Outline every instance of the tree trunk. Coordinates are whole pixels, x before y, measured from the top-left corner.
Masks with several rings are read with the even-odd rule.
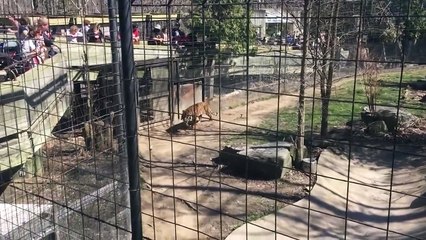
[[[406,61],[410,61],[413,47],[415,44],[416,43],[412,40],[409,40],[407,45],[408,45],[406,52],[406,53],[405,57]],[[418,59],[418,56],[413,57],[415,58],[411,58],[414,59]]]
[[[321,127],[321,131],[320,133],[322,138],[324,138],[327,136],[328,132],[328,118],[329,102],[329,98],[322,98],[322,110]]]
[[[385,43],[382,43],[382,57],[384,62],[387,62],[387,58],[386,47]]]
[[[321,137],[324,138],[327,136],[328,130],[328,124],[329,104],[333,79],[334,72],[334,68],[336,56],[337,36],[337,20],[339,5],[340,0],[336,0],[333,2],[332,15],[332,21],[331,26],[329,30],[329,37],[328,44],[330,51],[330,59],[328,64],[328,68],[327,75],[325,81],[325,85],[324,89],[321,89],[322,104]]]
[[[306,84],[305,79],[306,61],[308,49],[309,40],[310,22],[308,18],[310,15],[310,0],[304,0],[304,12],[303,16],[304,20],[303,27],[303,39],[304,39],[302,47],[302,56],[301,65],[299,94],[298,113],[298,135],[296,143],[297,145],[297,152],[296,157],[298,162],[302,162],[304,149],[305,122],[305,86]]]

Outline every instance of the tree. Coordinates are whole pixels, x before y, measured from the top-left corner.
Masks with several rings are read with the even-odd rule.
[[[245,53],[247,46],[253,44],[255,39],[256,33],[250,21],[251,14],[250,10],[244,2],[240,0],[213,0],[208,2],[201,0],[193,0],[193,4],[197,6],[191,14],[191,22],[187,25],[191,26],[193,33],[202,37],[204,41],[208,41],[212,44],[220,44],[225,46],[223,50],[235,54]]]
[[[367,9],[371,12],[367,12],[366,15],[375,16],[370,18],[366,18],[365,25],[370,39],[374,42],[380,42],[381,48],[381,52],[376,52],[383,60],[387,61],[387,54],[386,50],[387,46],[395,47],[400,54],[404,54],[403,49],[405,45],[407,55],[410,55],[411,51],[421,37],[425,35],[426,31],[426,20],[423,16],[426,14],[426,10],[422,0],[413,0],[409,1],[405,0],[396,0],[392,1],[382,0],[368,0]]]
[[[213,68],[216,59],[228,61],[232,55],[245,54],[252,54],[253,49],[247,52],[247,48],[254,43],[256,34],[250,20],[251,13],[249,5],[245,2],[240,0],[213,0],[209,1],[201,0],[192,0],[194,7],[193,11],[182,19],[185,26],[189,28],[192,32],[191,34],[201,40],[199,43],[188,44],[188,50],[185,54],[189,62],[187,69],[191,68],[194,76],[204,76],[203,81],[205,97],[212,97],[214,88]],[[220,49],[216,48],[216,44],[220,44]]]
[[[343,35],[338,36],[338,33],[344,33],[342,32],[338,32],[338,28],[340,0],[332,0],[324,1],[314,0],[312,3],[312,11],[317,16],[313,16],[314,22],[311,23],[311,29],[315,29],[317,31],[309,31],[310,38],[315,40],[309,46],[309,52],[312,57],[314,70],[319,77],[320,83],[320,90],[322,111],[321,116],[321,137],[326,137],[328,130],[328,119],[329,105],[334,74],[335,66],[336,68],[337,51],[340,46],[339,42]]]
[[[311,65],[316,73],[319,77],[320,82],[322,110],[321,119],[321,137],[325,137],[328,132],[328,113],[335,68],[341,41],[346,37],[354,33],[354,30],[350,31],[348,28],[349,22],[347,19],[340,20],[339,12],[341,8],[340,4],[341,0],[305,0],[304,5],[303,22],[299,20],[290,10],[289,14],[295,20],[295,25],[303,34],[304,44],[302,48],[303,51],[302,62],[299,104],[299,112],[298,123],[299,127],[298,132],[299,138],[304,131],[304,115],[304,105],[305,71],[306,65]],[[288,3],[284,3],[288,11],[293,7]],[[352,15],[352,9],[347,14]]]
[[[305,91],[306,83],[305,79],[306,61],[308,52],[310,25],[310,11],[311,7],[310,4],[310,0],[304,0],[303,27],[303,33],[304,41],[302,47],[302,55],[300,81],[299,93],[298,112],[298,138],[296,143],[297,147],[297,152],[296,156],[298,161],[301,162],[304,157],[304,146],[305,124]]]

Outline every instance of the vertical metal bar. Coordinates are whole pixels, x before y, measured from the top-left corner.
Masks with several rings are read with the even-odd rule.
[[[125,109],[126,136],[127,140],[127,150],[129,177],[129,187],[130,201],[131,221],[132,239],[142,239],[141,203],[140,188],[140,180],[138,154],[138,128],[136,112],[137,99],[136,88],[136,81],[134,77],[134,61],[132,37],[132,31],[131,8],[130,0],[122,0],[118,2],[118,7],[120,24],[121,42],[122,60],[123,94],[125,93],[124,103]]]
[[[128,174],[128,170],[125,165],[120,163],[125,162],[125,156],[126,150],[124,144],[125,140],[124,136],[123,105],[123,94],[119,94],[123,91],[123,85],[120,79],[120,58],[119,60],[120,52],[118,39],[117,16],[116,10],[117,6],[117,0],[108,0],[108,7],[110,35],[112,66],[113,96],[112,100],[113,102],[112,110],[115,114],[113,119],[110,119],[113,127],[113,137],[114,133],[117,139],[118,151],[118,164],[117,168],[119,181],[121,182],[118,187],[119,191],[123,193],[127,192],[126,185]],[[129,204],[129,195],[125,194],[122,194],[119,200],[120,204],[127,205]],[[130,229],[130,217],[127,212],[125,220],[120,224],[127,229]],[[121,235],[118,233],[117,237]],[[117,209],[115,209],[115,210],[117,214]],[[114,180],[115,176],[113,176]]]
[[[391,220],[391,215],[392,201],[394,185],[395,177],[394,179],[395,173],[395,166],[397,146],[398,142],[397,141],[397,131],[394,131],[393,136],[392,157],[390,177],[389,198],[387,209],[386,238],[387,240],[389,237],[390,226]],[[396,110],[397,108],[396,115],[396,126],[400,125],[401,104],[402,88],[403,88],[402,84],[403,80],[406,61],[407,55],[407,45],[403,43],[401,49],[401,54],[400,58],[401,62],[401,66],[398,87],[398,94],[397,103]],[[407,9],[407,14],[403,21],[405,22],[410,19],[412,1],[408,0]],[[402,42],[406,41],[406,35],[401,34],[400,37]],[[404,13],[401,15],[405,15]]]
[[[355,62],[355,67],[352,97],[351,116],[350,122],[353,122],[355,118],[355,109],[356,89],[358,77],[358,71],[360,62],[359,61],[359,55],[360,51],[359,50],[360,46],[362,29],[363,29],[362,22],[365,4],[365,0],[361,0],[360,2],[358,30],[357,30]],[[349,134],[349,139],[348,160],[347,169],[346,187],[345,206],[345,214],[344,239],[347,239],[348,221],[349,200],[350,186],[350,180],[351,166],[353,159],[352,155],[354,143],[354,138],[353,134]],[[353,125],[350,126],[350,132],[353,132]]]
[[[212,72],[210,68],[208,71],[208,77],[206,80],[206,67],[208,67],[212,57],[213,56],[206,56],[207,50],[210,52],[207,54],[211,54],[212,49],[210,48],[212,43],[208,42],[209,46],[206,46],[206,41],[203,41],[203,56],[202,54],[203,71],[202,84],[203,88],[202,93],[202,98],[203,102],[207,98],[211,99],[213,97],[214,93],[214,81],[212,77],[211,78]],[[202,6],[202,14],[203,32],[203,36],[206,36],[206,24],[205,22],[206,18],[205,13],[206,5],[207,1],[203,1]],[[211,62],[213,64],[209,67],[213,68],[214,66],[213,67],[214,62]],[[208,84],[206,87],[206,82],[208,82]]]
[[[144,40],[149,39],[150,35],[152,32],[152,15],[147,14],[145,20],[145,31]],[[143,7],[142,8],[143,10]],[[143,16],[143,13],[142,14]]]
[[[169,61],[166,63],[168,63],[169,75],[169,94],[170,92],[169,96],[169,115],[171,119],[171,124],[173,124],[175,119],[175,102],[174,100],[176,96],[175,91],[176,89],[174,85],[173,64],[174,60],[173,59],[173,48],[172,44],[169,44],[168,47]],[[167,8],[167,18],[166,16],[167,22],[167,27],[168,31],[167,34],[170,39],[171,37],[171,7],[170,5],[172,1],[169,1],[166,10]]]
[[[246,149],[248,149],[248,143],[249,121],[249,91],[250,93],[249,76],[250,73],[249,68],[249,63],[250,57],[249,59],[250,45],[250,8],[251,0],[246,0],[246,33],[245,52],[246,66],[245,70],[246,90],[246,107],[245,112],[246,116],[245,123],[246,127],[245,142]],[[246,239],[249,239],[248,227],[249,223],[248,216],[248,172],[249,168],[248,161],[246,161],[245,168],[245,178],[246,182],[245,187],[245,223]],[[245,157],[248,158],[247,151],[245,151]]]

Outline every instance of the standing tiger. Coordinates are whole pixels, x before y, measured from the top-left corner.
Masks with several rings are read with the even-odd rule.
[[[190,127],[195,128],[197,123],[200,121],[203,114],[207,115],[209,118],[209,120],[212,120],[213,115],[217,116],[217,113],[212,111],[209,103],[209,99],[204,100],[206,101],[196,103],[183,111],[181,119],[185,122],[187,126],[192,126]]]

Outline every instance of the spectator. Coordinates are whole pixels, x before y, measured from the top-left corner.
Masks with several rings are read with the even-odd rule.
[[[177,21],[177,23],[175,23],[172,29],[172,39],[173,43],[178,45],[184,42],[185,42],[185,33],[181,30],[180,29],[180,25]]]
[[[83,31],[84,29],[84,34],[87,34],[91,28],[90,24],[92,23],[88,20],[86,19],[84,19],[83,24],[84,26]]]
[[[48,56],[48,50],[45,44],[45,37],[43,36],[43,32],[41,32],[41,28],[38,28],[34,31],[33,36],[33,37],[35,41],[35,47],[36,47],[35,51],[36,53],[36,57],[34,63],[35,65],[42,64],[44,61]]]
[[[37,22],[38,26],[38,30],[37,31],[41,33],[47,46],[50,47],[53,43],[54,38],[51,33],[48,19],[46,18],[48,17],[40,17]]]
[[[157,44],[162,44],[164,39],[163,40],[163,36],[161,30],[161,25],[157,24],[158,25],[155,25],[151,39],[152,40],[148,42],[150,43]]]
[[[138,44],[139,44],[140,40],[140,32],[137,25],[135,24],[133,24],[132,34],[133,36],[133,43]]]
[[[167,42],[169,41],[168,36],[167,27],[163,27],[161,30],[162,38],[163,38],[163,42]]]
[[[101,30],[99,24],[95,23],[93,27],[91,27],[87,33],[88,38],[88,42],[101,43],[103,42],[104,38],[103,32]]]
[[[56,53],[52,48],[54,39],[50,31],[49,24],[47,17],[41,16],[43,17],[39,17],[37,21],[37,25],[36,34],[40,34],[43,39],[44,43],[44,47],[50,48],[49,49],[49,56],[52,56],[56,54]]]
[[[72,25],[69,30],[67,34],[67,42],[73,43],[77,43],[79,38],[81,38],[83,37],[83,33],[79,31],[78,27],[76,25]]]
[[[11,23],[12,24],[12,28],[8,28],[7,31],[8,32],[16,34],[16,38],[20,37],[18,35],[18,33],[19,23],[15,17],[11,16],[9,16],[8,19]]]
[[[27,17],[16,18],[14,17],[8,17],[9,20],[12,24],[12,28],[14,29],[7,29],[8,32],[15,33],[17,39],[20,40],[22,40],[27,37],[23,35],[23,31],[25,30],[29,31],[28,27],[30,22],[30,19]]]
[[[37,46],[35,39],[35,29],[34,29],[30,27],[29,30],[30,31],[24,30],[23,34],[26,35],[26,39],[22,41],[22,51],[24,55],[25,58],[30,58],[30,65],[33,67],[43,62],[44,61],[43,56],[39,56],[39,53],[43,53],[47,51],[47,50],[42,47],[44,46]],[[42,44],[44,44],[44,41],[42,41]]]
[[[30,34],[29,30],[23,30],[22,36],[23,38],[21,41],[22,50],[23,56],[24,58],[29,57],[34,55],[36,48],[36,46],[33,37],[33,33]]]
[[[292,46],[294,43],[294,36],[290,35],[292,34],[287,34],[286,38],[286,42],[288,46]]]

